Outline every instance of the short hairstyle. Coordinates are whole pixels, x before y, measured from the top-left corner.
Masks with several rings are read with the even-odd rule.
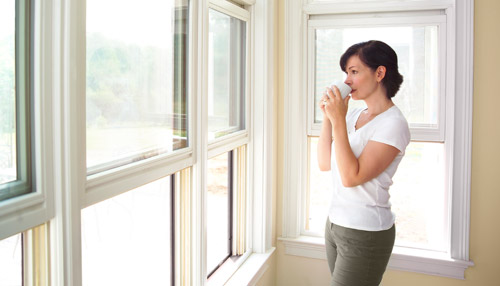
[[[382,79],[382,83],[386,90],[388,99],[390,99],[395,96],[403,81],[403,77],[398,70],[398,62],[397,55],[391,47],[385,43],[380,41],[373,40],[359,43],[353,45],[347,49],[340,59],[340,66],[343,71],[346,72],[346,68],[347,62],[352,56],[357,55],[362,62],[374,71],[380,66],[384,66],[386,69],[385,77]]]

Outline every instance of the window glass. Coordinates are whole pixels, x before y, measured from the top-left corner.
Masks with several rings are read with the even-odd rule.
[[[444,156],[445,152],[443,143],[411,142],[406,150],[405,156],[401,162],[393,179],[394,183],[390,189],[392,209],[396,214],[396,226],[397,234],[396,245],[443,251],[446,251],[446,241],[448,225],[448,189],[445,185],[445,169]]]
[[[231,169],[229,165],[229,161],[230,153],[225,153],[208,160],[207,181],[207,268],[208,274],[212,272],[230,255],[229,240],[231,223],[230,214],[230,194],[231,190],[230,181],[230,175]]]
[[[316,29],[315,90],[315,122],[321,122],[323,117],[318,105],[318,101],[327,85],[338,79],[345,79],[345,75],[340,68],[339,63],[340,58],[344,51],[353,44],[373,39],[383,41],[390,45],[397,53],[400,73],[404,76],[404,81],[399,91],[393,100],[405,115],[411,127],[422,127],[437,128],[439,111],[438,106],[439,79],[438,56],[438,26],[408,26],[406,27],[381,27],[359,28],[323,29]],[[362,106],[364,102],[352,100],[350,104],[350,108]]]
[[[443,251],[446,251],[446,242],[448,214],[448,193],[445,184],[444,143],[433,143],[411,142],[406,150],[405,156],[401,162],[393,179],[393,184],[389,191],[391,196],[392,210],[396,215],[396,245]],[[317,151],[318,137],[310,137],[309,170],[308,188],[305,217],[305,230],[318,235],[323,235],[325,222],[327,217],[331,191],[331,177],[330,172],[323,172],[319,171],[317,160]]]
[[[106,0],[87,0],[87,49],[86,53],[87,69],[86,81],[87,167],[90,174],[154,156],[171,152],[188,146],[187,137],[187,30],[188,16],[187,1],[158,1],[154,0],[134,1]]]
[[[166,177],[94,205],[82,210],[82,259],[83,285],[171,285],[172,273],[172,222],[171,177]]]
[[[328,212],[329,203],[331,198],[330,193],[331,195],[330,189],[332,185],[330,172],[324,172],[319,170],[317,155],[317,146],[319,137],[309,137],[309,171],[305,210],[305,230],[318,233],[318,235],[323,235],[324,225],[325,225]]]
[[[23,285],[22,273],[23,269],[22,250],[22,234],[18,234],[5,239],[0,240],[0,268],[1,272],[0,281],[0,285],[19,286]]]
[[[17,180],[17,167],[16,156],[17,152],[16,139],[16,105],[15,82],[15,35],[16,31],[15,16],[15,0],[0,1],[0,184]]]
[[[245,62],[246,58],[246,27],[245,22],[211,9],[209,9],[209,56],[208,89],[208,128],[209,140],[213,139],[241,130],[245,129],[245,86],[246,66]]]
[[[26,0],[20,1],[0,1],[0,201],[22,195],[33,191],[32,182],[32,141],[34,137],[31,127],[31,106],[33,100],[31,90],[31,78],[32,62],[30,54],[32,45],[31,41],[32,23],[30,1]]]

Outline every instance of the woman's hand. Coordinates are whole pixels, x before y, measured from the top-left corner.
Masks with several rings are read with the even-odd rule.
[[[326,88],[320,100],[320,108],[325,115],[327,116],[330,121],[334,124],[340,120],[345,120],[348,108],[348,103],[350,99],[350,96],[348,96],[344,99],[342,99],[339,89],[335,86],[333,86],[333,90],[329,87]]]

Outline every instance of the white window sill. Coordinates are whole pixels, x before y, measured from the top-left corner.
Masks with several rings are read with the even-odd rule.
[[[215,281],[211,278],[208,283],[210,285],[226,285],[230,286],[249,285],[256,285],[260,278],[265,274],[269,267],[267,263],[269,259],[275,251],[274,247],[263,253],[251,253],[248,257],[230,277],[224,284],[221,280]],[[214,275],[218,274],[216,272]]]
[[[414,272],[465,280],[464,275],[466,269],[474,265],[473,261],[464,261],[451,258],[447,253],[402,247],[395,246],[388,267],[390,269]],[[301,236],[297,238],[278,238],[285,245],[285,254],[326,260],[326,253],[324,243],[324,239],[320,237]]]

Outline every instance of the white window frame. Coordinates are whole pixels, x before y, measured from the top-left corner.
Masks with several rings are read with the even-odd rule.
[[[35,172],[33,176],[35,187],[34,192],[0,202],[0,240],[41,224],[51,219],[54,215],[54,184],[52,179],[55,173],[53,169],[53,155],[55,150],[53,137],[54,131],[53,126],[55,119],[52,113],[52,75],[49,63],[53,54],[51,48],[52,32],[49,28],[51,24],[51,11],[46,4],[33,0],[32,7],[34,14],[34,36],[32,46],[34,59],[32,88],[34,95],[32,122],[34,123],[31,127],[35,135],[34,145],[34,154]]]
[[[283,227],[281,241],[285,244],[285,254],[326,259],[323,238],[302,235],[302,211],[303,191],[306,187],[307,161],[307,109],[307,81],[307,42],[308,37],[307,24],[310,16],[314,15],[319,16],[327,14],[386,13],[397,13],[405,11],[443,11],[446,16],[447,39],[446,68],[446,113],[445,141],[450,143],[446,153],[452,154],[446,163],[448,168],[452,173],[448,182],[450,190],[450,225],[449,250],[445,253],[396,247],[389,263],[389,268],[462,279],[467,268],[473,265],[469,258],[470,200],[470,184],[472,115],[473,12],[474,0],[404,1],[368,1],[364,2],[348,1],[303,1],[285,1],[285,120],[283,202]],[[415,134],[427,139],[425,133]]]
[[[244,254],[219,281],[225,281],[230,284],[245,285],[256,276],[263,274],[267,269],[262,270],[261,266],[267,261],[275,250],[271,245],[272,223],[272,195],[273,179],[270,173],[272,169],[272,147],[274,143],[273,124],[274,92],[272,78],[275,66],[268,60],[273,58],[273,21],[274,4],[262,0],[238,2],[249,6],[243,8],[223,0],[205,0],[198,5],[199,21],[197,27],[199,29],[198,50],[199,59],[198,68],[199,89],[197,93],[197,113],[202,115],[197,118],[197,137],[201,142],[197,145],[196,156],[197,163],[194,168],[196,185],[193,212],[194,251],[192,280],[195,285],[205,285],[207,273],[206,264],[206,228],[200,229],[197,225],[206,225],[206,202],[205,195],[207,159],[247,144],[247,226],[246,237],[247,250]],[[206,134],[207,126],[207,103],[206,88],[208,84],[208,11],[209,7],[247,22],[246,38],[247,42],[245,111],[245,129],[229,135],[209,141]],[[252,273],[252,275],[242,275],[241,272]]]

